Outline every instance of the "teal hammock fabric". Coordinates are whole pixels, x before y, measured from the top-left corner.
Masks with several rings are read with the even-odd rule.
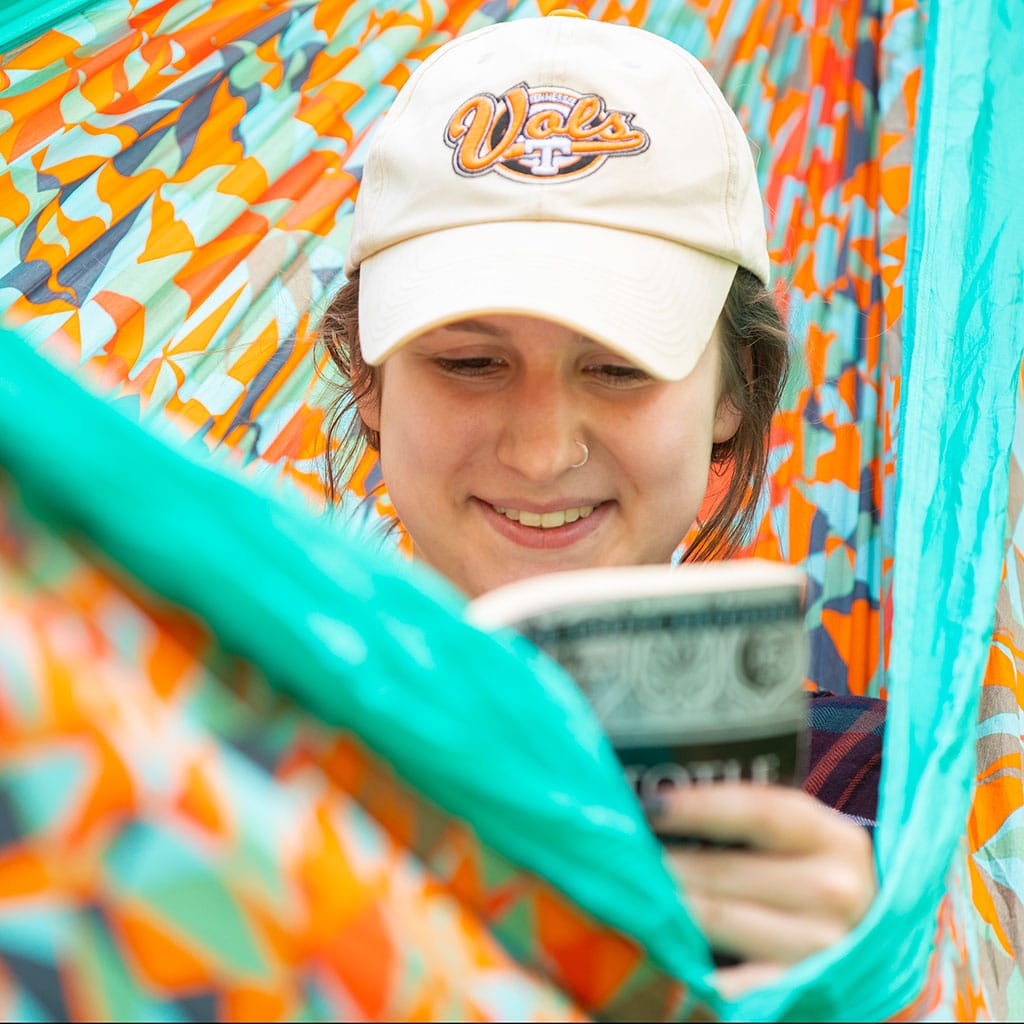
[[[1007,459],[1014,428],[1016,380],[1024,339],[1024,214],[1014,182],[1024,162],[1023,74],[1017,51],[1024,32],[1024,10],[1011,0],[982,7],[962,1],[931,4],[910,218],[898,461],[890,705],[877,852],[883,890],[865,921],[844,943],[796,967],[780,984],[726,1005],[708,988],[708,954],[665,874],[658,852],[588,711],[564,676],[513,640],[483,637],[460,622],[460,602],[441,583],[403,565],[369,558],[329,526],[165,448],[98,401],[88,398],[9,333],[0,338],[0,460],[41,515],[60,528],[80,530],[146,586],[200,613],[227,647],[245,655],[325,722],[350,725],[421,791],[466,820],[497,850],[546,877],[603,920],[637,937],[666,969],[686,980],[727,1019],[880,1019],[912,1003],[923,982],[937,908],[967,815],[974,768],[974,723],[1001,564],[1007,494]],[[474,759],[491,766],[470,778],[450,766]]]

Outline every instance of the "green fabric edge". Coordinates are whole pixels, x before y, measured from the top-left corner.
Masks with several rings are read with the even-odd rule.
[[[1024,349],[1024,208],[1019,199],[1019,172],[1024,163],[1024,125],[1019,108],[1024,86],[1019,44],[1024,35],[1024,7],[1015,0],[979,4],[970,0],[943,0],[930,5],[921,126],[916,143],[906,273],[903,376],[897,468],[893,638],[891,653],[889,731],[876,846],[894,922],[931,921],[944,894],[943,879],[963,837],[975,780],[978,703],[990,645],[1004,552],[1010,450],[1015,427],[1019,367]],[[903,956],[906,969],[923,981],[925,965]],[[896,743],[908,753],[904,759],[888,756]]]
[[[876,852],[882,889],[867,917],[847,941],[789,972],[782,987],[757,993],[731,1007],[730,1019],[884,1019],[904,1009],[917,997],[925,983],[949,870],[964,833],[974,783],[977,709],[1001,572],[1008,491],[1008,458],[1014,432],[1018,371],[1024,343],[1024,211],[1015,182],[1024,164],[1024,130],[1019,99],[1024,93],[1020,41],[1024,36],[1024,7],[1017,0],[983,3],[966,0],[937,0],[927,6],[927,39],[914,158],[904,302],[902,388],[897,460],[894,617],[889,675],[889,704]]]
[[[5,53],[42,34],[66,19],[80,13],[88,8],[103,6],[108,0],[6,0],[3,20],[0,26],[0,54]]]
[[[900,884],[947,863],[963,831],[974,782],[976,723],[980,686],[988,656],[1004,553],[1010,451],[1015,427],[1019,368],[1024,349],[1024,204],[1020,203],[1019,174],[1024,162],[1024,65],[1020,60],[1020,42],[1024,35],[1024,6],[1013,0],[981,4],[956,0],[932,6],[923,105],[927,111],[926,130],[920,132],[915,162],[904,327],[904,368],[898,465],[894,635],[904,641],[891,647],[889,728],[908,745],[909,758],[896,759],[882,782],[882,817],[877,838],[880,859]],[[900,834],[908,827],[923,840],[912,861]]]

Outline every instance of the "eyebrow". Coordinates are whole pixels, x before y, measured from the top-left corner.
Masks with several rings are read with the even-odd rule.
[[[434,331],[461,330],[501,339],[507,339],[510,333],[507,329],[484,320],[471,317],[452,321],[438,326]],[[606,347],[596,339],[581,333],[576,333],[573,340],[581,344],[596,344]]]

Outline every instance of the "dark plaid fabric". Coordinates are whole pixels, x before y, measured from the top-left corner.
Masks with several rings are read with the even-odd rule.
[[[876,824],[886,701],[867,697],[838,696],[826,691],[811,694],[808,704],[809,748],[808,771],[802,787],[805,791],[872,830]]]

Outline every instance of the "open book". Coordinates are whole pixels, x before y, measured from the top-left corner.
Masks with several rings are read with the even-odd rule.
[[[480,628],[512,627],[564,666],[590,700],[640,797],[652,797],[666,786],[739,779],[798,785],[804,772],[807,647],[803,614],[804,574],[791,566],[762,560],[750,559],[713,563],[592,569],[554,573],[513,583],[484,594],[469,604],[468,617]]]

